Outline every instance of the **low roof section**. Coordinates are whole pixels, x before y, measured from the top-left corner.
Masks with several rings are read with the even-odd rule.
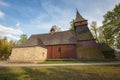
[[[109,51],[114,52],[114,49],[113,49],[106,44],[104,43],[98,43],[98,45],[101,51],[106,52],[104,51]]]
[[[24,43],[19,45],[13,46],[16,47],[26,47],[39,46],[44,47],[48,45],[53,45],[68,44],[76,44],[76,39],[74,31],[69,31],[71,30],[67,31],[56,32],[53,34],[49,33],[45,34],[39,34],[33,35]]]
[[[16,45],[12,48],[18,48],[25,47],[29,47],[38,46],[45,47],[45,46],[41,40],[35,36],[31,36],[27,41],[21,44],[17,45]]]

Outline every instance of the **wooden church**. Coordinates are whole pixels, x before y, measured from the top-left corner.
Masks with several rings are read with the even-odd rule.
[[[78,11],[77,10],[74,25],[75,30],[74,31],[68,30],[69,31],[54,32],[56,31],[52,28],[50,31],[50,33],[45,34],[41,34],[33,35],[24,43],[16,46],[12,48],[12,53],[9,60],[11,62],[33,62],[35,63],[44,61],[48,59],[103,59],[105,58],[103,54],[90,31],[88,27],[88,25],[87,20],[82,17]]]

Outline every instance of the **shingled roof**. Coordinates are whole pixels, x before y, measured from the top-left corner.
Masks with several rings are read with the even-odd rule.
[[[44,47],[45,46],[42,41],[38,38],[36,37],[38,36],[31,36],[27,41],[21,44],[20,44],[13,47],[27,47],[36,46],[40,46]]]
[[[16,47],[23,47],[38,46],[42,46],[51,45],[66,44],[76,44],[76,40],[74,31],[63,31],[59,32],[55,32],[54,34],[46,33],[48,34],[40,34],[32,35],[25,43],[15,46]]]
[[[78,41],[90,40],[94,40],[94,38],[87,25],[83,25],[85,26],[80,26],[80,27],[76,29],[76,31],[78,34],[76,36]]]
[[[77,9],[76,15],[75,22],[82,21],[86,20],[80,15],[80,14]]]
[[[113,49],[106,44],[104,43],[98,43],[98,45],[101,51],[114,51],[114,49]]]

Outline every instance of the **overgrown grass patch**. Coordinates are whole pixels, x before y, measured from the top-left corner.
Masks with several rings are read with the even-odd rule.
[[[0,80],[120,80],[120,66],[60,66],[58,67],[0,67]]]

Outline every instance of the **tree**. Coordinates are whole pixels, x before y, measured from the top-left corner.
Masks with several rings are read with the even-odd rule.
[[[27,41],[27,35],[26,34],[22,34],[20,37],[20,41],[19,39],[18,44],[25,43],[23,42]]]
[[[92,21],[91,26],[90,24],[91,28],[90,28],[94,38],[95,38],[97,42],[101,43],[105,42],[103,31],[103,28],[101,26],[97,26],[97,22],[96,21]]]
[[[98,32],[98,38],[97,38],[99,43],[104,43],[105,41],[103,31],[103,29],[100,25],[100,28],[99,26],[97,30]]]
[[[53,25],[52,28],[56,30],[54,31],[57,32],[61,31],[61,28],[55,25]]]
[[[74,30],[74,24],[75,20],[73,19],[70,23],[70,30]]]
[[[120,40],[119,36],[120,34],[120,2],[119,4],[115,6],[115,7],[112,11],[108,11],[104,16],[103,27],[102,25],[104,35],[105,41],[109,46],[118,46],[116,47],[120,49],[120,45],[118,45]]]
[[[2,38],[4,39],[0,39],[0,57],[5,58],[6,58],[10,55],[12,50],[12,45],[13,47],[14,43],[12,40],[10,41],[7,40],[7,37]]]
[[[7,41],[7,37],[6,36],[2,39],[5,41]]]
[[[119,32],[117,37],[116,40],[116,47],[120,49],[120,32]]]
[[[91,26],[91,30],[93,35],[97,42],[98,42],[98,31],[97,22],[96,21],[92,21]]]

